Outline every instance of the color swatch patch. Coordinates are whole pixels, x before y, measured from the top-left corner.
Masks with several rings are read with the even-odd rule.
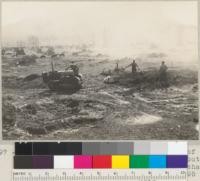
[[[97,156],[93,156],[93,168],[112,168],[112,156],[108,155],[101,155]]]
[[[167,168],[166,163],[167,163],[166,160],[166,156],[164,155],[150,155],[149,158],[149,168]]]
[[[117,169],[124,169],[129,168],[129,156],[127,155],[113,155],[112,158],[112,168]]]
[[[88,168],[92,168],[92,156],[84,156],[76,155],[78,156],[74,156],[74,168],[79,169]]]
[[[131,155],[130,158],[130,168],[149,168],[149,156],[145,155]]]
[[[57,155],[59,156],[54,156],[54,168],[57,169],[72,168],[74,168],[74,156],[63,156]]]
[[[33,168],[36,169],[50,169],[54,168],[53,157],[54,156],[45,155],[47,156],[33,156],[32,159]]]
[[[168,156],[167,157],[167,168],[187,168],[188,166],[188,156],[184,155],[170,155]]]

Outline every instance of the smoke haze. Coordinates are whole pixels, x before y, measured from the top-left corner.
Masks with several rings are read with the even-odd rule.
[[[2,35],[3,43],[9,43],[13,44],[17,41],[25,41],[31,34],[39,38],[41,45],[56,45],[79,44],[85,44],[92,43],[96,49],[109,54],[118,56],[127,55],[133,55],[133,49],[135,54],[143,52],[147,52],[152,48],[162,51],[171,51],[174,49],[187,50],[191,56],[197,56],[197,41],[198,37],[197,22],[197,1],[192,1],[188,2],[184,1],[168,1],[155,1],[151,2],[3,2],[2,7]]]

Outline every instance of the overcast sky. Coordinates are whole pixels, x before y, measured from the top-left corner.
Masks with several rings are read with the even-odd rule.
[[[99,46],[113,48],[114,46],[120,48],[127,47],[135,43],[147,43],[151,42],[164,47],[169,46],[169,41],[171,41],[171,46],[177,46],[177,44],[185,43],[189,42],[191,45],[197,38],[197,1],[168,1],[170,2],[163,1],[137,2],[139,1],[115,2],[61,2],[26,2],[22,1],[18,2],[4,2],[2,4],[2,24],[3,42],[14,42],[20,40],[26,40],[28,36],[33,35],[38,36],[41,42],[62,44],[75,43],[85,43],[92,42]]]
[[[56,23],[58,24],[63,23],[63,19],[56,19],[58,18],[62,18],[64,17],[66,21],[70,21],[69,27],[71,25],[73,17],[75,17],[75,20],[79,19],[82,21],[92,20],[92,23],[94,23],[96,18],[103,20],[109,23],[115,19],[121,20],[128,16],[132,18],[136,16],[144,16],[150,20],[156,16],[160,16],[160,18],[167,18],[185,24],[196,25],[197,21],[197,2],[193,1],[175,1],[167,2],[165,1],[135,2],[86,2],[26,2],[22,1],[18,2],[7,2],[3,1],[3,26],[14,23],[24,20],[34,19],[37,21],[48,19],[49,20],[57,20]]]

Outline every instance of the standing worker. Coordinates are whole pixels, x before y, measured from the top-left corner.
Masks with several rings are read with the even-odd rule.
[[[136,70],[139,69],[138,65],[137,64],[133,58],[133,62],[129,65],[126,67],[125,68],[125,69],[131,66],[132,68],[132,74],[134,74],[138,71]]]
[[[119,64],[120,63],[116,62],[116,66],[114,70],[114,71],[118,73],[119,71]]]
[[[164,61],[162,61],[159,71],[159,80],[162,88],[163,87],[167,87],[168,86],[167,71],[168,67],[166,66]]]

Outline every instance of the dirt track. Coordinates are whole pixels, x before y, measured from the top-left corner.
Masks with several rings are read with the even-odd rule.
[[[114,68],[114,63],[106,57],[67,57],[56,61],[55,66],[57,70],[63,69],[66,64],[69,64],[69,60],[74,60],[79,66],[84,79],[84,84],[83,89],[71,95],[52,92],[43,84],[41,77],[38,77],[32,80],[25,81],[24,78],[31,74],[36,74],[41,75],[41,72],[50,70],[50,59],[37,60],[35,64],[27,66],[17,66],[13,63],[15,59],[3,59],[3,135],[4,139],[81,139],[109,139],[107,140],[120,139],[198,139],[198,132],[195,128],[198,123],[198,102],[197,81],[197,72],[186,70],[180,70],[174,69],[170,74],[178,79],[168,88],[163,90],[148,81],[136,85],[130,82],[125,85],[119,84],[103,84],[104,76],[99,74],[105,69]],[[124,64],[129,63],[124,60]]]

